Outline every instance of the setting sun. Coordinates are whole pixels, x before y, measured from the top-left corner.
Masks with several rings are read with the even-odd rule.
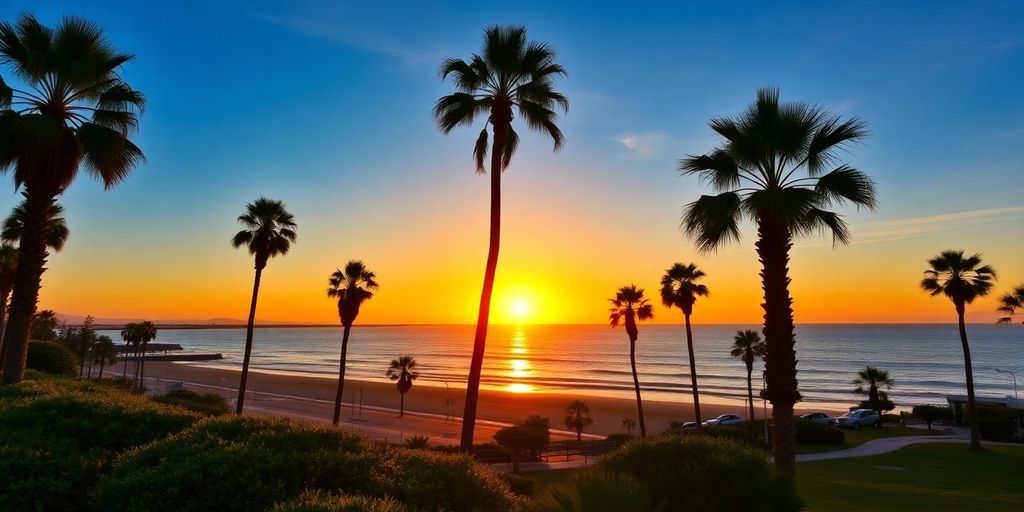
[[[525,318],[530,312],[530,308],[526,301],[522,299],[518,299],[513,302],[511,306],[511,310],[512,316],[516,318],[521,319]]]

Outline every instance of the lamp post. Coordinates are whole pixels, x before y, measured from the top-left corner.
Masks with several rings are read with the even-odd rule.
[[[1012,376],[1014,385],[1014,396],[1015,400],[1019,401],[1019,397],[1018,397],[1016,377],[1015,373],[1011,371],[999,369],[1000,368],[994,368],[995,371],[1001,373],[1009,374]]]

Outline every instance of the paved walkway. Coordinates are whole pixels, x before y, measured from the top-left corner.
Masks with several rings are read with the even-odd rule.
[[[913,444],[924,443],[969,443],[969,438],[956,430],[950,435],[936,435],[906,436],[882,438],[869,441],[848,449],[817,453],[800,454],[796,457],[797,462],[806,462],[877,455],[894,451]]]

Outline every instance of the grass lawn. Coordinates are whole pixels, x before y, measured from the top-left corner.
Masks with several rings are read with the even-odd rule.
[[[983,454],[970,452],[964,444],[920,444],[907,447],[888,454],[866,457],[802,463],[797,467],[797,483],[800,496],[807,502],[807,511],[826,511],[830,512],[876,510],[908,511],[913,510],[973,510],[990,512],[1019,511],[1024,503],[1024,448],[996,446],[988,446]]]
[[[819,445],[806,445],[798,446],[797,453],[815,453],[840,450],[852,448],[870,440],[889,437],[932,435],[948,435],[949,431],[920,429],[901,426],[885,426],[881,428],[864,428],[860,430],[843,429],[845,436],[845,442],[842,446]]]

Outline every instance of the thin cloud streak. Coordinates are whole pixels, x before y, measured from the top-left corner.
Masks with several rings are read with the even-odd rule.
[[[671,137],[660,131],[649,131],[651,132],[625,134],[615,137],[615,140],[621,144],[628,152],[620,157],[633,160],[647,160],[659,158]]]

